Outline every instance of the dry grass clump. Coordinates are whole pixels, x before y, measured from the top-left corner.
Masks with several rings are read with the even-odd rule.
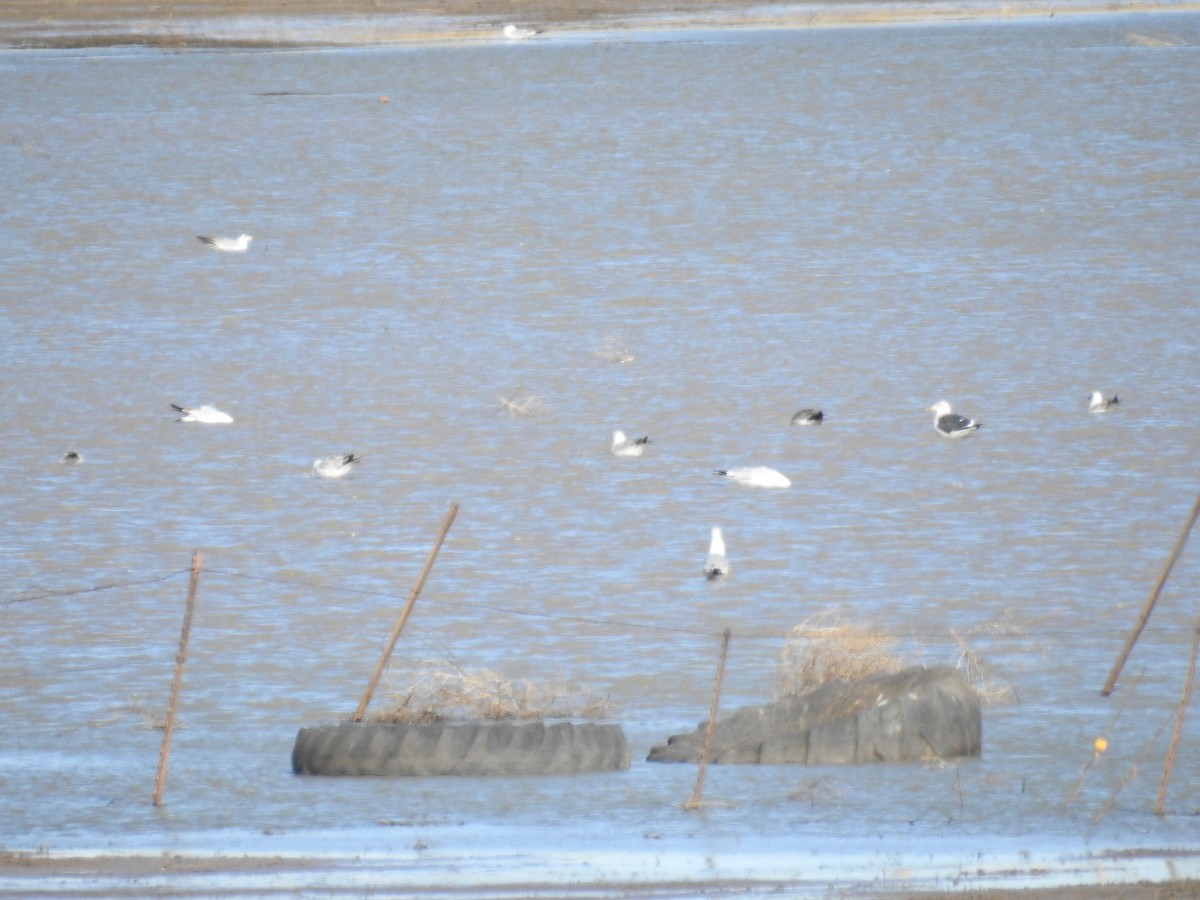
[[[563,683],[539,683],[508,679],[491,670],[466,670],[447,660],[427,664],[416,672],[409,683],[400,690],[395,690],[387,708],[371,716],[372,721],[387,723],[419,723],[484,720],[523,720],[549,718],[606,718],[612,716],[613,706],[607,697],[588,695]]]
[[[963,633],[950,631],[950,637],[958,649],[954,665],[968,680],[986,705],[995,706],[1019,702],[1015,685],[996,675],[980,653],[975,650],[972,644],[997,637],[1021,640],[1028,644],[1029,636],[1016,627],[993,623],[986,623]]]
[[[898,650],[900,637],[845,622],[840,613],[833,610],[795,625],[787,638],[776,667],[776,693],[777,697],[806,694],[830,681],[855,681],[874,674],[897,672],[914,663],[903,660]],[[983,703],[993,706],[1019,702],[1015,685],[995,673],[975,646],[982,641],[1021,639],[1022,646],[1028,646],[1028,635],[1015,626],[989,622],[964,632],[949,631],[948,638],[953,648],[953,658],[947,661],[960,671],[975,689]]]
[[[807,693],[830,681],[854,681],[877,673],[894,673],[904,668],[904,664],[895,654],[896,638],[842,621],[837,613],[826,613],[794,626],[787,639],[776,668],[776,696],[799,695]]]

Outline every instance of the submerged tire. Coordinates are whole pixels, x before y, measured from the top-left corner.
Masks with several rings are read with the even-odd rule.
[[[620,725],[529,722],[488,721],[484,722],[412,724],[347,724],[299,729],[293,750],[292,765],[297,774],[340,776],[418,776],[451,775],[479,776],[556,775],[627,769],[630,764],[629,749]]]
[[[963,675],[951,667],[915,668],[896,673],[871,675],[854,682],[829,682],[806,695],[786,697],[767,706],[741,708],[715,724],[708,761],[735,764],[830,764],[940,760],[981,755],[982,711],[979,695]],[[651,748],[648,762],[699,762],[703,751],[707,723],[701,723],[693,733],[670,736],[665,744]]]

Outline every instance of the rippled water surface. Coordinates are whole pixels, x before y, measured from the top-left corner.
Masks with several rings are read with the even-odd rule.
[[[0,186],[5,197],[0,265],[0,844],[13,849],[377,854],[442,878],[499,882],[494,857],[526,880],[555,869],[616,878],[661,867],[701,876],[828,871],[828,881],[893,877],[902,868],[950,878],[983,858],[1200,845],[1200,723],[1187,719],[1163,817],[1152,813],[1175,704],[1183,690],[1200,581],[1195,545],[1184,551],[1112,698],[1098,694],[1197,497],[1200,231],[1200,18],[1180,15],[805,31],[645,33],[614,38],[308,52],[12,52],[0,55]],[[733,631],[722,708],[768,701],[788,630],[823,613],[892,637],[908,662],[963,664],[988,687],[983,758],[955,764],[841,768],[715,767],[705,780],[706,813],[683,813],[696,770],[642,762],[651,745],[705,717],[723,628]],[[392,662],[388,692],[431,659],[608,696],[634,753],[630,771],[568,779],[312,779],[290,773],[295,730],[350,715],[451,502],[461,508]],[[149,803],[193,551],[204,560],[163,809]],[[925,408],[945,397],[984,426],[962,442],[938,438]],[[761,463],[792,478],[787,491],[741,489],[712,470]],[[711,525],[723,527],[734,571],[713,585],[700,574]],[[366,459],[341,482],[309,478],[313,458],[354,451]],[[177,423],[169,404],[215,404],[236,418],[226,427]],[[617,428],[653,438],[641,459],[613,458],[608,435]],[[217,254],[194,236],[252,233],[248,254]],[[1090,390],[1120,394],[1116,412],[1088,415]],[[823,427],[789,426],[800,406],[824,408]]]

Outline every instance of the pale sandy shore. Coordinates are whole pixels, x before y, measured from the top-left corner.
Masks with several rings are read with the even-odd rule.
[[[758,896],[799,894],[863,900],[1022,900],[1180,900],[1200,896],[1200,882],[1186,880],[1023,888],[957,886],[943,890],[905,887],[905,883],[842,883],[819,886],[809,883],[743,880],[582,881],[511,884],[432,884],[423,888],[406,881],[398,885],[377,860],[246,856],[189,856],[167,852],[157,856],[50,856],[40,853],[0,852],[0,896],[56,896],[190,898],[201,896],[231,900],[253,896],[429,896],[490,900],[495,896],[527,896],[536,900],[613,898],[657,900],[695,896]],[[1014,871],[1013,878],[1032,875]]]
[[[134,45],[179,48],[399,44],[416,41],[503,40],[499,30],[507,23],[536,26],[546,35],[636,29],[721,28],[801,28],[917,22],[1200,10],[1200,0],[890,0],[830,0],[826,2],[796,2],[789,0],[522,0],[314,0],[3,0],[0,4],[0,48],[62,48]]]
[[[78,898],[123,897],[210,897],[225,900],[250,896],[356,897],[375,896],[490,898],[500,895],[541,900],[615,898],[626,900],[662,900],[701,895],[709,897],[801,894],[848,900],[948,900],[953,897],[974,900],[1172,900],[1200,897],[1200,882],[1186,880],[1010,889],[1002,887],[973,888],[963,884],[947,890],[909,889],[897,883],[887,885],[847,882],[823,887],[810,884],[746,880],[619,882],[610,881],[503,885],[397,885],[377,862],[261,856],[190,856],[167,853],[157,856],[102,855],[73,857],[0,851],[0,897]]]

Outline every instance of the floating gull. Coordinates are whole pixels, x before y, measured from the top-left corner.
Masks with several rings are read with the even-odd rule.
[[[622,430],[613,431],[611,450],[614,455],[624,457],[637,457],[642,455],[646,445],[651,441],[648,436],[629,439]]]
[[[960,438],[981,427],[981,424],[971,419],[952,412],[951,405],[946,401],[942,400],[927,409],[934,413],[934,426],[936,431],[943,436],[950,438]]]
[[[340,478],[349,472],[354,464],[360,462],[363,458],[352,453],[343,455],[337,455],[315,460],[312,465],[312,471],[315,475],[326,478]]]
[[[253,238],[249,235],[243,233],[236,238],[214,237],[198,235],[197,239],[219,251],[241,253],[246,251]]]
[[[517,40],[529,38],[541,33],[539,29],[520,27],[513,24],[504,25],[503,31],[503,35],[510,40]]]
[[[60,459],[60,463],[71,465],[77,464],[83,462],[83,457],[77,450],[68,450]]]
[[[711,532],[711,540],[709,552],[704,567],[704,573],[710,581],[729,574],[730,568],[726,555],[726,551],[720,527],[712,527]]]
[[[822,423],[824,418],[824,414],[820,409],[808,408],[804,408],[795,413],[791,419],[791,424],[796,425],[818,425]]]
[[[196,422],[210,424],[218,424],[233,423],[233,419],[230,415],[213,407],[208,405],[192,408],[171,404],[172,408],[182,414],[179,422]]]
[[[777,488],[785,488],[790,486],[790,480],[774,469],[764,466],[756,466],[752,467],[741,467],[724,470],[715,470],[715,474],[727,477],[737,483],[750,486]]]
[[[1099,412],[1104,412],[1119,404],[1119,398],[1116,394],[1110,398],[1106,398],[1100,391],[1093,391],[1090,396],[1089,407],[1089,411],[1094,413]]]

